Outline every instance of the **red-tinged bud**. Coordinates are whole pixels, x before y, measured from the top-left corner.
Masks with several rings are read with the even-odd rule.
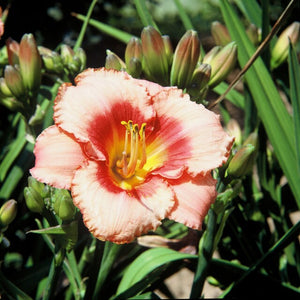
[[[181,88],[186,88],[190,84],[192,77],[194,71],[198,61],[200,52],[200,42],[196,31],[192,30],[188,30],[183,36],[180,40],[175,50],[171,72],[170,79],[171,85],[175,85]]]
[[[300,24],[300,22],[294,22],[286,28],[280,35],[271,53],[271,67],[272,69],[276,68],[280,65],[286,60],[288,56],[289,41],[290,39],[291,44],[295,45],[297,42],[299,38]]]
[[[192,99],[195,98],[195,100],[203,100],[199,98],[202,94],[202,90],[205,89],[208,84],[210,77],[211,72],[211,68],[209,64],[204,64],[198,63],[198,65],[194,71],[192,76],[191,83],[187,91],[189,91],[188,92],[192,98]]]
[[[17,98],[22,98],[26,93],[25,87],[23,81],[20,71],[18,70],[14,67],[10,65],[7,65],[5,68],[4,75],[5,81],[7,86],[10,90],[13,95]]]
[[[235,42],[231,42],[231,43],[227,45],[223,48],[215,55],[212,57],[209,63],[211,65],[211,77],[209,83],[210,88],[217,86],[220,82],[224,80],[230,72],[231,72],[235,65],[237,60],[237,46]],[[208,63],[205,59],[203,61],[204,63]]]
[[[254,24],[250,24],[247,29],[246,32],[248,37],[254,45],[258,45],[259,43],[260,36],[259,34],[259,30]]]
[[[141,34],[142,47],[143,53],[143,67],[145,74],[147,78],[163,85],[168,85],[169,81],[169,70],[168,57],[166,53],[164,44],[163,39],[159,32],[150,26],[144,28]]]
[[[125,62],[117,55],[111,51],[110,50],[106,50],[106,55],[107,53],[105,64],[105,68],[110,69],[119,70],[117,71],[123,70],[127,69],[126,68]]]
[[[10,38],[9,37],[6,41],[6,45],[8,61],[10,65],[15,66],[13,65],[19,64],[19,50],[20,46],[19,43],[14,40]]]
[[[8,226],[15,218],[17,214],[17,201],[16,201],[12,199],[10,200],[9,200],[2,205],[0,209],[0,229],[2,229],[2,230]]]
[[[137,37],[132,37],[128,43],[126,47],[125,54],[125,63],[127,68],[129,64],[131,59],[134,58],[138,60],[142,61],[143,54],[142,51],[142,45],[140,39],[136,38]]]
[[[20,70],[23,80],[25,87],[31,92],[35,92],[39,88],[41,81],[41,67],[42,63],[41,59],[34,36],[31,34],[25,34],[22,38],[20,43],[19,58]]]
[[[216,45],[224,46],[231,42],[231,38],[228,30],[226,26],[217,21],[216,21],[211,24],[211,33]]]

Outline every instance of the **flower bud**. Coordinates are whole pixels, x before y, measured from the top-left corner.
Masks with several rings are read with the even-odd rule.
[[[41,64],[42,64],[40,55],[33,34],[25,34],[22,38],[20,43],[19,56],[20,71],[23,79],[24,84],[27,89],[32,92],[36,91],[39,87],[41,82]]]
[[[229,73],[231,72],[235,65],[237,60],[237,46],[235,42],[231,42],[231,43],[227,45],[223,48],[215,55],[212,57],[209,63],[211,66],[211,77],[209,83],[210,88],[214,87],[217,85],[226,78]],[[208,63],[204,58],[203,63]]]
[[[28,187],[33,188],[37,193],[41,195],[42,198],[48,197],[49,195],[49,187],[41,182],[40,182],[33,177],[31,176],[29,176],[28,179]]]
[[[0,209],[0,228],[4,228],[10,224],[15,218],[17,214],[17,201],[16,201],[12,199],[10,200],[9,200],[2,205]]]
[[[19,101],[18,101],[14,98],[10,97],[6,97],[2,98],[1,92],[0,94],[0,104],[1,104],[8,108],[9,110],[14,111],[19,111],[23,109],[24,108],[23,104]]]
[[[175,50],[172,67],[171,69],[171,73],[170,77],[171,85],[175,85],[181,88],[185,88],[190,84],[192,77],[194,71],[198,61],[200,52],[200,42],[196,31],[192,30],[188,30],[183,36],[180,40]]]
[[[258,137],[256,132],[250,134],[248,138],[245,141],[242,146],[233,157],[229,163],[227,170],[227,175],[232,177],[235,178],[243,176],[249,174],[252,170],[256,159],[258,147]]]
[[[276,68],[281,64],[287,59],[288,55],[289,39],[291,43],[291,44],[295,45],[297,42],[299,37],[300,23],[300,22],[294,22],[286,28],[280,35],[275,45],[272,50],[271,55],[271,67],[272,69]]]
[[[25,87],[23,81],[21,74],[16,68],[10,65],[7,65],[5,68],[4,73],[5,81],[7,86],[10,90],[13,95],[17,98],[19,98],[23,97],[26,93]]]
[[[86,55],[85,51],[81,48],[78,48],[74,51],[75,53],[74,59],[77,60],[78,60],[79,64],[79,68],[78,72],[79,72],[83,71],[86,67]]]
[[[52,200],[53,200],[54,204],[53,203],[53,208],[56,214],[64,221],[71,220],[74,216],[76,212],[76,208],[75,207],[68,191],[66,190],[56,190]]]
[[[173,60],[173,55],[174,53],[171,41],[169,36],[167,35],[163,35],[162,37],[164,45],[165,50],[168,60],[169,65],[171,65]]]
[[[238,123],[235,119],[230,119],[227,124],[226,127],[227,131],[229,135],[235,138],[235,144],[237,145],[241,145],[242,139],[242,132],[240,127]]]
[[[17,42],[11,38],[8,38],[6,41],[6,45],[8,61],[10,65],[15,66],[13,65],[19,64],[19,50],[20,46],[18,42]]]
[[[259,35],[259,31],[257,27],[254,24],[250,24],[246,31],[248,37],[254,45],[258,45],[259,43],[259,39],[260,39]]]
[[[224,25],[217,21],[216,21],[211,24],[211,33],[216,45],[224,46],[231,42],[231,38],[228,30],[225,25]]]
[[[132,37],[128,43],[126,47],[125,54],[125,62],[127,69],[132,58],[134,58],[140,61],[142,61],[143,54],[142,51],[142,46],[141,42],[138,38],[134,37]]]
[[[200,92],[206,87],[209,81],[211,72],[211,66],[208,64],[204,64],[198,63],[198,65],[194,71],[193,74],[191,81],[190,86],[188,89],[188,93],[189,93],[191,97],[198,97],[200,96]]]
[[[75,54],[72,48],[69,46],[65,44],[62,44],[60,48],[60,53],[64,66],[68,67],[69,64],[72,63],[73,59],[73,57]]]
[[[222,48],[221,46],[217,46],[213,47],[210,51],[206,53],[204,57],[202,62],[206,64],[210,64],[214,57],[219,53]]]
[[[169,71],[168,57],[166,53],[164,44],[163,39],[159,32],[151,26],[146,26],[143,30],[141,34],[142,48],[144,57],[143,64],[143,68],[148,79],[155,81],[163,85],[168,85]]]
[[[47,48],[42,46],[39,46],[38,49],[41,56],[44,67],[46,70],[47,71],[60,74],[63,70],[63,64],[62,59],[58,53]]]
[[[5,97],[12,97],[13,95],[11,91],[7,85],[6,80],[5,82],[5,78],[1,77],[0,80],[0,96],[4,98]]]
[[[124,62],[121,58],[111,51],[110,50],[106,50],[106,55],[107,53],[105,64],[105,68],[110,69],[118,70],[118,71],[127,69],[126,68],[126,66]]]
[[[42,197],[34,188],[30,187],[25,187],[24,189],[24,193],[25,201],[27,206],[30,211],[42,214],[42,213],[45,208],[45,206],[44,201]]]

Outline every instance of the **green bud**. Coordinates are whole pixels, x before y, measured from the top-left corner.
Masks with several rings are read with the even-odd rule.
[[[242,132],[240,127],[238,123],[235,119],[230,119],[226,126],[227,131],[229,135],[235,137],[235,144],[239,146],[242,142]]]
[[[291,44],[295,45],[297,42],[299,38],[300,22],[294,22],[286,28],[280,35],[275,45],[272,50],[271,55],[271,67],[272,69],[276,68],[280,65],[286,60],[288,56],[289,41],[290,39]]]
[[[42,197],[34,188],[30,187],[25,187],[24,189],[24,193],[25,201],[27,206],[30,211],[42,214],[42,213],[45,208],[45,206],[44,201]]]
[[[6,107],[12,111],[19,111],[23,109],[24,108],[23,104],[19,101],[18,101],[14,98],[10,97],[6,97],[2,98],[0,94],[0,104],[4,105]]]
[[[201,93],[201,92],[207,85],[209,81],[211,72],[211,68],[209,64],[204,64],[198,63],[198,65],[194,71],[193,74],[190,86],[188,89],[188,93],[189,93],[191,97],[196,97],[196,98],[200,97]]]
[[[202,62],[206,64],[210,64],[214,57],[219,53],[222,48],[221,46],[216,46],[214,47],[207,53],[205,55]]]
[[[227,77],[227,75],[231,72],[235,65],[237,60],[237,46],[235,42],[231,42],[231,43],[227,45],[214,55],[210,60],[210,62],[207,62],[204,58],[203,63],[209,63],[211,66],[211,77],[209,83],[210,88],[212,88],[216,86]]]
[[[168,64],[171,65],[173,61],[173,55],[174,53],[171,41],[169,36],[167,35],[163,35],[162,37],[164,45],[165,50],[168,60]]]
[[[4,78],[2,76],[0,79],[0,95],[2,98],[7,97],[12,97],[13,95],[11,91],[7,85],[7,84]]]
[[[60,53],[64,66],[68,67],[69,64],[72,63],[73,59],[73,57],[75,54],[72,48],[69,46],[65,44],[62,44],[60,48]]]
[[[15,218],[17,214],[17,201],[16,201],[12,199],[10,200],[9,200],[2,205],[0,209],[0,228],[4,228],[10,224]]]
[[[49,187],[43,183],[41,182],[40,182],[33,177],[31,176],[29,176],[28,179],[28,187],[33,188],[37,193],[41,195],[42,198],[49,197]]]
[[[224,25],[217,21],[216,21],[211,24],[211,33],[216,45],[224,46],[231,42],[231,38],[227,28]]]
[[[53,208],[55,212],[63,221],[67,221],[72,219],[76,213],[76,209],[70,196],[69,192],[66,190],[56,190],[54,195],[53,198]]]
[[[258,147],[258,140],[257,133],[255,132],[250,134],[248,138],[245,141],[242,146],[233,157],[229,163],[227,170],[227,175],[234,178],[243,177],[241,176],[248,175],[252,170],[256,159]]]
[[[25,87],[30,91],[34,92],[39,88],[41,81],[41,67],[42,63],[40,55],[33,34],[25,34],[22,38],[20,44],[19,54],[19,58],[20,70]]]
[[[62,59],[58,53],[47,48],[40,46],[39,45],[38,49],[42,58],[42,61],[45,69],[49,72],[58,73],[58,74],[62,72],[63,70],[63,64]]]
[[[19,43],[9,37],[6,41],[6,45],[8,61],[10,65],[15,66],[13,65],[19,64],[19,50],[20,46]]]
[[[86,67],[86,60],[87,60],[85,51],[81,48],[78,48],[74,51],[75,53],[74,59],[78,59],[79,63],[79,68],[78,72],[79,72],[83,71]]]
[[[26,92],[22,77],[20,71],[18,70],[14,67],[10,65],[7,65],[5,68],[4,73],[5,81],[7,86],[10,90],[13,95],[17,98],[21,98],[21,97],[25,96]]]
[[[126,69],[126,70],[129,74],[135,78],[138,78],[141,74],[142,70],[142,66],[141,61],[135,58],[131,58],[131,59]]]
[[[110,50],[106,50],[106,55],[107,53],[105,64],[105,68],[110,69],[118,70],[118,71],[127,69],[126,68],[126,66],[123,60],[117,55],[111,51]]]
[[[151,26],[146,26],[142,31],[141,36],[143,55],[143,69],[147,78],[163,85],[168,85],[169,71],[168,57],[166,53],[164,44],[163,39],[159,32]]]
[[[199,58],[200,50],[200,42],[196,31],[192,30],[188,30],[183,36],[180,40],[175,50],[172,67],[171,69],[171,73],[170,77],[171,85],[175,85],[179,87],[179,88],[183,88],[187,87],[190,83],[196,66]]]

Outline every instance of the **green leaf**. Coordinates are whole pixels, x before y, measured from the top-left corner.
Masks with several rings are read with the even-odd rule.
[[[270,74],[266,68],[261,58],[258,58],[245,75],[246,82],[252,95],[260,117],[263,123],[281,167],[288,180],[289,184],[294,195],[298,206],[300,209],[300,191],[299,186],[300,178],[300,174],[295,167],[296,156],[295,145],[295,134],[292,119],[287,110],[278,92]],[[242,23],[231,5],[225,0],[220,0],[220,6],[225,22],[231,36],[238,44],[238,58],[241,66],[245,65],[255,51],[254,46],[248,38]]]
[[[146,2],[143,0],[134,0],[137,12],[142,22],[145,27],[150,26],[154,27],[159,33],[160,31],[153,19],[146,5]]]
[[[177,8],[179,16],[186,30],[193,29],[194,29],[193,25],[188,15],[185,11],[180,1],[181,0],[173,0],[173,1]]]
[[[142,280],[153,271],[162,266],[170,262],[178,260],[189,259],[194,259],[198,256],[179,252],[166,248],[154,248],[148,250],[144,252],[135,259],[125,272],[123,277],[118,287],[117,291],[117,295],[121,294],[135,284]]]
[[[295,143],[296,155],[297,159],[298,173],[300,173],[300,83],[300,69],[299,64],[295,50],[290,42],[289,47],[289,52],[288,59],[289,71],[290,93],[291,100],[293,108],[293,117],[295,133]]]
[[[100,31],[114,38],[115,38],[124,43],[127,44],[129,41],[133,36],[133,35],[118,29],[106,24],[99,21],[93,19],[89,19],[88,23]],[[85,22],[86,18],[84,15],[79,14],[74,14],[74,16],[78,19]]]
[[[235,0],[236,3],[239,8],[251,23],[256,25],[259,28],[263,27],[262,26],[262,12],[261,8],[257,2],[256,0]]]

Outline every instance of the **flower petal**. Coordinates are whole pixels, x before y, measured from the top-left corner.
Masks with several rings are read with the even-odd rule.
[[[188,178],[188,176],[184,176],[179,180],[173,180],[170,182],[175,192],[178,202],[178,203],[171,212],[168,218],[184,224],[185,225],[191,228],[200,230],[205,216],[206,216],[211,205],[214,201],[217,195],[215,187],[216,182],[209,173],[205,176],[200,176]]]
[[[83,142],[91,141],[92,143],[95,138],[95,134],[94,127],[98,128],[97,140],[103,140],[101,134],[106,134],[106,128],[120,126],[120,120],[127,121],[131,120],[135,123],[144,122],[154,117],[154,112],[150,103],[151,99],[143,85],[137,85],[135,80],[125,72],[120,72],[103,69],[88,69],[76,77],[75,81],[77,85],[63,84],[59,90],[58,96],[55,101],[54,114],[55,124],[74,135]]]
[[[36,158],[35,163],[35,167],[29,170],[33,177],[40,181],[44,182],[57,188],[61,188],[70,189],[72,176],[74,172],[84,161],[85,157],[79,144],[70,137],[61,131],[58,127],[54,125],[44,130],[38,137],[35,145],[34,152]]]
[[[223,129],[221,125],[219,116],[208,110],[204,106],[191,102],[187,94],[183,95],[181,91],[176,88],[166,88],[158,94],[157,94],[153,102],[157,113],[158,127],[160,129],[152,134],[157,136],[152,141],[154,149],[160,153],[164,153],[164,157],[167,161],[164,165],[157,173],[166,177],[170,174],[170,178],[174,178],[175,170],[182,170],[176,174],[181,174],[185,166],[188,172],[194,176],[200,173],[204,174],[209,171],[219,166],[227,160],[233,140]]]
[[[77,170],[73,180],[71,189],[74,203],[80,209],[85,224],[89,230],[97,238],[101,240],[108,240],[117,243],[126,243],[130,242],[137,236],[150,230],[154,230],[161,224],[161,220],[165,217],[174,205],[174,193],[165,182],[158,178],[153,178],[147,182],[143,183],[138,190],[126,191],[114,185],[109,175],[105,162],[98,162],[90,161],[88,166]]]

